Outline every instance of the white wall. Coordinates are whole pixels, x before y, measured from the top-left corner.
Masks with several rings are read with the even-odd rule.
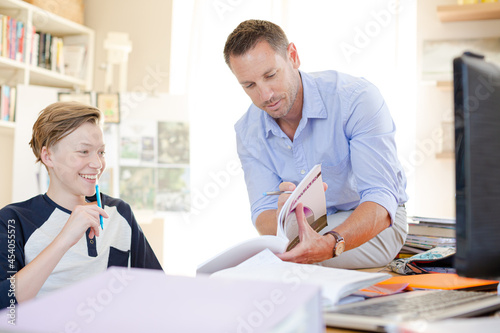
[[[453,94],[451,89],[438,89],[434,81],[424,81],[421,76],[422,68],[422,46],[424,40],[449,40],[490,37],[498,37],[500,33],[500,20],[496,20],[443,23],[439,21],[436,10],[439,5],[457,4],[455,0],[419,0],[417,18],[417,66],[419,82],[418,89],[416,128],[416,146],[412,161],[415,166],[416,195],[413,199],[416,214],[422,216],[455,217],[455,166],[453,157],[437,158],[442,132],[441,122],[453,121]]]
[[[5,157],[9,156],[13,156],[14,142],[14,128],[0,127],[0,154]],[[0,183],[1,188],[0,195],[0,208],[12,202],[12,179],[4,176]],[[11,175],[13,171],[13,164],[5,159],[0,165],[0,174],[5,175]]]
[[[188,95],[187,111],[189,115],[191,134],[191,185],[193,205],[191,214],[172,213],[165,216],[165,270],[173,274],[193,274],[197,264],[236,243],[257,235],[251,223],[248,200],[242,172],[236,152],[233,124],[245,112],[250,102],[223,61],[222,49],[227,36],[241,21],[251,18],[267,19],[282,25],[291,40],[297,45],[302,63],[302,69],[306,71],[333,69],[368,78],[380,88],[390,108],[398,130],[397,138],[400,158],[407,161],[414,148],[415,136],[415,25],[416,1],[404,1],[395,14],[392,8],[397,1],[385,0],[361,0],[346,2],[335,2],[326,0],[304,1],[293,0],[213,1],[179,0],[185,6],[181,17],[181,11],[174,13],[174,31],[189,32],[179,38],[177,34],[172,40],[172,59],[178,59],[172,65],[176,70],[168,70],[168,56],[164,57],[165,43],[170,43],[170,13],[157,14],[165,9],[162,1],[147,0],[139,2],[112,0],[106,1],[86,0],[86,23],[96,31],[96,65],[103,61],[102,41],[107,31],[129,31],[134,46],[130,59],[130,70],[129,90],[134,91],[147,73],[144,68],[157,66],[172,73],[169,78],[172,92]],[[96,90],[100,90],[103,73],[96,69]],[[349,56],[341,47],[349,44],[357,50]],[[408,191],[413,198],[414,178],[409,177]],[[157,91],[169,91],[162,81]],[[117,6],[121,8],[119,14],[115,15]],[[175,0],[172,8],[180,4]]]
[[[36,175],[44,171],[44,166],[40,163],[35,163],[36,159],[29,145],[32,135],[32,128],[41,110],[50,104],[56,102],[58,98],[57,89],[49,87],[32,86],[18,85],[16,112],[16,126],[14,138],[14,155],[13,185],[12,198],[13,202],[24,201],[40,193],[39,180]]]
[[[106,61],[107,54],[103,48],[103,44],[108,32],[124,32],[129,34],[133,49],[129,56],[128,77],[128,91],[168,92],[169,88],[168,76],[170,64],[170,43],[172,12],[172,0],[85,0],[85,25],[95,30],[95,40],[96,44],[95,51],[94,91],[104,91],[104,70],[97,67]],[[157,81],[151,81],[152,73],[156,73]],[[115,75],[115,87],[117,87],[118,75]],[[113,72],[118,73],[116,65]],[[153,88],[148,88],[153,84]]]

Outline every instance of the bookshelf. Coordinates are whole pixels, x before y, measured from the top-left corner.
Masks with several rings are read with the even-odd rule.
[[[0,0],[0,16],[10,18],[5,22],[18,24],[15,29],[5,29],[5,23],[0,19],[0,85],[13,87],[36,86],[88,91],[92,89],[93,81],[95,32],[89,28],[46,11],[21,0]],[[16,156],[14,147],[18,146],[18,140],[30,140],[24,135],[31,130],[32,123],[26,123],[22,120],[27,118],[25,112],[39,112],[20,108],[17,100],[15,111],[14,122],[0,118],[0,150],[2,154],[2,163],[0,163],[0,171],[4,176],[0,189],[0,208],[12,201],[13,175]],[[51,38],[60,39],[65,47],[64,52],[59,48],[59,54],[64,54],[64,61],[56,62],[52,60],[39,61],[35,55],[41,50],[40,45],[53,45],[47,42],[40,43],[42,34]],[[69,45],[80,52],[81,56],[77,61],[72,56],[77,53],[67,51]],[[52,55],[57,48],[51,46],[49,59],[55,59]],[[9,39],[6,31],[16,31]],[[4,39],[8,41],[9,47],[5,49],[5,45]],[[49,54],[46,50],[43,55]]]
[[[24,33],[23,52],[22,60],[16,60],[3,56],[0,57],[0,70],[1,84],[12,84],[39,85],[66,88],[79,88],[87,90],[92,89],[93,75],[94,41],[95,37],[92,29],[55,15],[20,0],[0,0],[0,14],[9,16],[18,21],[23,23]],[[40,32],[64,39],[77,36],[80,38],[80,43],[86,49],[85,62],[82,66],[82,71],[84,75],[77,77],[63,74],[31,64],[30,61],[30,53],[34,39],[31,33],[33,29]]]
[[[459,5],[455,4],[451,5],[445,5],[437,6],[436,12],[440,22],[445,24],[450,23],[461,24],[459,23],[490,20],[500,20],[500,2],[496,2],[494,3],[483,3]],[[439,91],[451,93],[453,92],[453,81],[437,81],[436,86]],[[454,152],[445,150],[436,153],[436,158],[441,159],[454,159]]]

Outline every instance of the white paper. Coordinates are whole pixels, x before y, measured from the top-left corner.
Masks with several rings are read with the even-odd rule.
[[[211,277],[218,278],[246,279],[276,281],[289,284],[291,289],[296,288],[302,283],[318,285],[322,288],[322,294],[328,301],[325,305],[329,306],[338,303],[340,299],[358,290],[372,285],[378,282],[388,279],[390,275],[386,273],[371,273],[352,270],[340,269],[307,264],[300,264],[282,261],[278,258],[269,250],[264,250],[246,261],[235,267],[219,271],[211,275]]]

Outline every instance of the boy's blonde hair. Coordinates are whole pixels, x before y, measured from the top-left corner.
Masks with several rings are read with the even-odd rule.
[[[83,124],[87,122],[99,125],[101,120],[101,114],[100,110],[92,106],[76,102],[57,102],[48,106],[40,112],[39,116],[33,126],[32,138],[29,143],[38,162],[41,161],[41,151],[44,146],[48,148],[52,146],[78,128]]]

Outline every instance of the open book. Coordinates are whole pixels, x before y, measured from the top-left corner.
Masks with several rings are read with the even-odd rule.
[[[211,274],[217,271],[235,266],[250,258],[263,250],[267,248],[274,253],[282,253],[291,249],[299,243],[298,229],[297,220],[295,214],[295,209],[299,203],[303,204],[305,216],[312,228],[318,232],[324,228],[327,224],[326,207],[326,201],[321,173],[321,165],[319,164],[314,166],[298,185],[285,203],[278,217],[276,236],[267,235],[247,240],[228,249],[219,254],[200,265],[197,270],[197,274]]]
[[[390,278],[390,274],[381,272],[375,273],[364,272],[360,271],[326,267],[310,264],[300,264],[282,261],[267,249],[236,266],[213,273],[210,277],[237,280],[241,279],[246,280],[276,281],[286,283],[292,291],[302,284],[308,284],[317,285],[322,289],[323,305],[323,311],[338,305],[341,299],[359,290]]]

